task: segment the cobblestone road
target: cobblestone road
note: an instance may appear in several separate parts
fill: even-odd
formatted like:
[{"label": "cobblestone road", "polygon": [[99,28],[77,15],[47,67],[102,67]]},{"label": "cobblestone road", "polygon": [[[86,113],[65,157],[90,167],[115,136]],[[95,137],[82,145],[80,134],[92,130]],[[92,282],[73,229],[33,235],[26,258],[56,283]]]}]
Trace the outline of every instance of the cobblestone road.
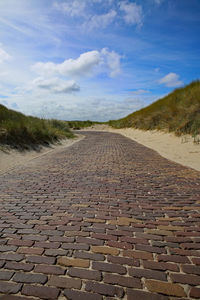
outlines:
[{"label": "cobblestone road", "polygon": [[68,148],[60,150],[55,156],[54,152],[29,162],[25,167],[19,167],[1,176],[0,190],[0,299],[13,300],[38,299],[103,300],[120,299],[137,300],[200,299],[200,173],[164,159],[155,152],[124,137],[113,133],[86,132],[84,139]]}]

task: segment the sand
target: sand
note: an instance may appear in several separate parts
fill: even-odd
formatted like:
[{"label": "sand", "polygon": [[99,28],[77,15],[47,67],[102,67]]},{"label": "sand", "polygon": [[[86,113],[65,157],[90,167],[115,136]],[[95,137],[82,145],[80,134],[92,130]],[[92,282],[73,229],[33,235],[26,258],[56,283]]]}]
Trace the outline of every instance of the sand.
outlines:
[{"label": "sand", "polygon": [[195,144],[192,137],[188,135],[186,136],[178,137],[171,133],[167,133],[159,131],[145,131],[131,128],[119,129],[114,129],[106,125],[94,125],[86,130],[105,131],[119,133],[141,144],[158,152],[162,156],[170,160],[180,164],[194,169],[200,172],[200,144]]},{"label": "sand", "polygon": [[2,174],[13,169],[18,166],[24,165],[25,164],[29,161],[37,158],[38,157],[45,155],[53,151],[54,151],[56,155],[56,152],[61,150],[72,145],[85,137],[81,134],[77,134],[75,139],[66,139],[57,144],[50,145],[49,147],[42,147],[40,151],[32,151],[34,150],[20,152],[16,150],[10,150],[6,152],[0,150],[0,174]]}]

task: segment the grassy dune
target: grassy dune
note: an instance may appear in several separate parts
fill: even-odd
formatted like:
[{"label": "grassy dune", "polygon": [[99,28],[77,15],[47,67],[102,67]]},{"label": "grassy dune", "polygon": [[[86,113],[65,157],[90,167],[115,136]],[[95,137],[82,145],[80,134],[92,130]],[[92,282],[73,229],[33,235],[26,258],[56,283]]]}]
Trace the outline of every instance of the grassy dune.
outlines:
[{"label": "grassy dune", "polygon": [[70,130],[67,124],[63,121],[51,120],[47,120],[41,119],[34,117],[26,116],[21,113],[8,109],[4,106],[0,104],[0,145],[7,145],[13,148],[16,148],[20,150],[35,148],[40,145],[47,145],[55,142],[61,139],[66,138],[72,138],[74,135]]},{"label": "grassy dune", "polygon": [[200,81],[198,80],[186,86],[175,90],[171,93],[165,97],[142,109],[131,114],[124,118],[117,120],[112,120],[107,123],[115,128],[119,128],[132,127],[144,130],[164,130],[169,132],[173,132],[177,135],[188,134],[195,136],[200,134]]}]

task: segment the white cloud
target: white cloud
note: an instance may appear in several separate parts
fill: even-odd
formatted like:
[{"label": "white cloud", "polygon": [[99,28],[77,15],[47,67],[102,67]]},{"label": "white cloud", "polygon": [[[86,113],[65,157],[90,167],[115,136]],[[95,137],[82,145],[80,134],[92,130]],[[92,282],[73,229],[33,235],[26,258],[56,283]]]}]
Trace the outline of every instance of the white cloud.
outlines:
[{"label": "white cloud", "polygon": [[91,51],[82,54],[76,59],[69,59],[60,64],[57,64],[50,62],[45,63],[39,62],[32,66],[32,70],[43,76],[48,76],[54,74],[59,74],[67,76],[75,76],[90,75],[92,71],[94,66],[98,65],[101,61],[100,53],[97,51]]},{"label": "white cloud", "polygon": [[119,6],[121,11],[123,11],[125,13],[124,18],[125,22],[130,25],[135,25],[142,26],[142,18],[143,20],[142,12],[142,8],[141,6],[136,4],[137,3],[130,3],[126,1],[124,2],[120,2]]},{"label": "white cloud", "polygon": [[160,5],[161,4],[163,0],[154,0],[154,2],[158,5]]},{"label": "white cloud", "polygon": [[91,30],[95,28],[105,28],[110,24],[112,23],[117,14],[115,10],[110,10],[108,13],[100,15],[94,15],[91,17],[89,21],[84,24],[84,28]]},{"label": "white cloud", "polygon": [[54,75],[61,75],[73,77],[83,76],[92,74],[94,67],[104,63],[108,70],[111,77],[113,77],[120,73],[120,60],[121,56],[117,53],[113,51],[109,52],[105,47],[101,52],[95,50],[83,53],[76,59],[69,59],[59,64],[56,64],[52,62],[42,63],[44,62],[38,62],[32,66],[32,70],[39,74],[39,75],[44,77]]},{"label": "white cloud", "polygon": [[69,93],[73,92],[80,91],[80,87],[76,84],[76,82],[72,80],[66,81],[62,80],[58,78],[45,79],[41,77],[40,77],[33,80],[32,85],[33,88],[38,88],[47,90],[54,93]]},{"label": "white cloud", "polygon": [[132,90],[132,94],[139,95],[141,95],[150,93],[150,91],[141,89],[133,91]]},{"label": "white cloud", "polygon": [[172,72],[168,74],[162,78],[158,81],[160,84],[164,84],[168,87],[177,87],[182,85],[184,83],[180,80],[179,79],[179,75],[178,75],[175,73]]},{"label": "white cloud", "polygon": [[11,57],[5,50],[1,48],[1,43],[0,45],[0,63],[2,63],[11,59]]},{"label": "white cloud", "polygon": [[84,16],[85,14],[85,1],[81,1],[77,0],[71,1],[68,0],[67,2],[55,2],[53,5],[53,7],[62,12],[72,17],[79,16]]},{"label": "white cloud", "polygon": [[109,52],[105,47],[103,50],[102,48],[102,53],[105,57],[106,62],[107,62],[108,67],[110,70],[110,75],[111,77],[115,77],[117,75],[121,72],[120,65],[120,60],[121,56],[117,53],[114,51]]}]

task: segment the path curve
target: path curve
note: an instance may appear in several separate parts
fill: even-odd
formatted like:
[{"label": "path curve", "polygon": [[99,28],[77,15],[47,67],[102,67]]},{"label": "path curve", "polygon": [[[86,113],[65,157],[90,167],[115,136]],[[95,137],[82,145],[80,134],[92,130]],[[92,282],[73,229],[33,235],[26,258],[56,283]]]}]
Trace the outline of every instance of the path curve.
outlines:
[{"label": "path curve", "polygon": [[200,173],[167,160],[152,150],[118,134],[103,132],[81,132],[87,137],[68,148],[60,150],[56,155],[52,152],[13,170],[1,176],[0,189],[0,299],[13,300],[53,299],[90,300],[103,300],[120,299],[135,300],[200,299]]}]

